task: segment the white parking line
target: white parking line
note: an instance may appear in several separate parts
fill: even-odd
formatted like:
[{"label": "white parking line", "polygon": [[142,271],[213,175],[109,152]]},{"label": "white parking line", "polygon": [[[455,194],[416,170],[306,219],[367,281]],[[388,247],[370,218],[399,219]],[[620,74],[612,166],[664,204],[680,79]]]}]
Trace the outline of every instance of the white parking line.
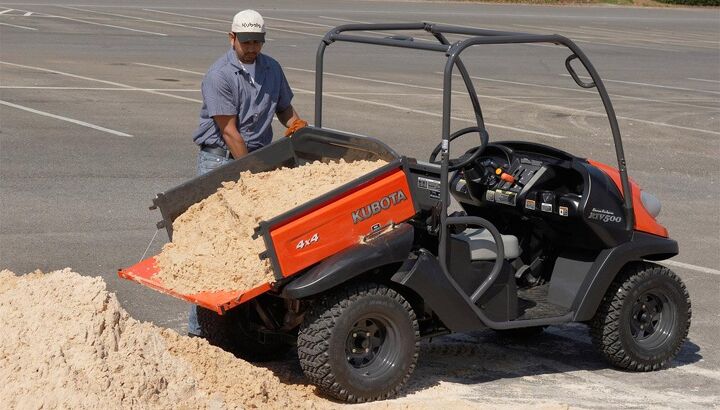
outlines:
[{"label": "white parking line", "polygon": [[128,88],[106,87],[66,87],[44,86],[0,86],[0,89],[23,89],[46,90],[60,90],[83,91],[153,91],[176,92],[200,92],[200,89],[167,89],[159,88],[161,89],[149,88]]},{"label": "white parking line", "polygon": [[[119,29],[136,32],[154,35],[161,36],[167,36],[167,34],[148,31],[130,28],[126,27],[100,23],[84,20],[64,16],[47,14],[45,16],[61,19],[77,22],[88,24]],[[31,12],[27,10],[18,10],[18,11]]]},{"label": "white parking line", "polygon": [[[478,97],[494,99],[521,104],[526,104],[538,106],[545,108],[563,110],[580,114],[603,117],[605,114],[592,111],[571,108],[555,105],[537,103],[506,98],[488,95],[478,94]],[[622,116],[616,118],[630,121],[634,121],[647,124],[691,131],[716,135],[720,135],[720,132],[702,129],[681,126],[653,121],[645,120]],[[442,91],[442,88],[415,85],[397,82],[378,80],[362,77],[336,74],[325,72],[326,75],[372,82],[385,84],[398,85],[408,87],[426,89],[436,91]],[[285,69],[314,73],[314,70],[302,69],[290,67],[285,67]]]},{"label": "white parking line", "polygon": [[28,107],[11,103],[0,99],[0,104],[14,108],[45,116],[56,119],[72,123],[93,129],[104,132],[119,136],[128,137],[133,137],[132,135],[122,132],[110,129],[89,123],[82,121],[58,115],[38,110]]},{"label": "white parking line", "polygon": [[85,9],[78,8],[67,6],[58,6],[68,9],[79,11],[112,16],[125,18],[138,20],[148,22],[180,27],[193,29],[197,30],[213,32],[222,33],[228,33],[224,31],[200,27],[186,25],[164,21],[144,18],[132,16],[113,13],[102,12]]},{"label": "white parking line", "polygon": [[159,95],[192,102],[202,103],[202,100],[194,99],[161,92],[144,89],[120,83],[100,79],[78,75],[57,70],[48,69],[40,67],[17,64],[3,61],[0,61],[1,64],[40,71],[53,73],[75,78],[107,84],[132,90],[144,92],[156,95]]},{"label": "white parking line", "polygon": [[[566,87],[554,86],[505,80],[495,79],[485,77],[471,76],[471,78],[491,82],[495,82],[541,88],[563,90],[575,92],[591,94],[599,98],[597,91],[592,91],[583,89]],[[680,102],[652,99],[625,95],[613,93],[611,98],[619,98],[650,102],[672,105],[683,106],[715,110],[718,107],[711,107]],[[460,74],[453,74],[454,77],[461,77]],[[712,103],[717,101],[712,100],[710,101],[702,101],[705,102]],[[435,74],[443,74],[443,72],[435,72]]]},{"label": "white parking line", "polygon": [[[651,41],[655,43],[663,44],[669,41],[673,41],[681,43],[689,43],[700,42],[713,44],[717,44],[717,41],[685,38],[669,36],[666,34],[658,34],[646,32],[636,32],[624,30],[622,32],[623,37],[631,34],[640,36],[636,38],[642,41]],[[588,26],[581,26],[578,28],[586,28],[591,30],[589,34],[598,32],[599,31],[607,32],[611,34],[618,34],[618,31],[614,29],[601,28]],[[644,39],[642,36],[655,37],[651,39],[645,37]]]},{"label": "white parking line", "polygon": [[[689,88],[669,86],[654,84],[638,82],[625,81],[619,80],[615,80],[603,78],[602,81],[605,83],[616,83],[634,85],[657,88],[673,90],[687,91],[720,95],[720,92],[716,91],[704,90]],[[561,76],[570,77],[570,75],[562,73]],[[584,76],[579,77],[588,80],[591,78]]]},{"label": "white parking line", "polygon": [[[536,105],[544,108],[555,109],[560,109],[581,114],[595,116],[605,116],[604,112],[599,113],[594,111],[577,109],[573,108],[555,105],[522,101],[505,97],[493,96],[478,94],[481,97],[524,104]],[[656,126],[666,127],[711,134],[716,135],[720,135],[720,132],[715,131],[682,126],[660,122],[653,121],[634,118],[624,116],[616,115],[616,118],[625,120],[638,122]],[[480,79],[482,78],[470,76],[471,78]],[[701,107],[705,109],[710,107]],[[460,76],[458,74],[453,76]]]},{"label": "white parking line", "polygon": [[695,78],[688,78],[686,79],[691,80],[705,82],[720,83],[720,81],[718,80],[703,79]]},{"label": "white parking line", "polygon": [[8,26],[18,28],[29,30],[37,31],[39,29],[35,28],[29,27],[24,26],[16,25],[5,23],[0,23],[0,25]]},{"label": "white parking line", "polygon": [[[227,24],[229,23],[229,21],[218,19],[199,16],[183,14],[157,10],[151,9],[142,9],[146,11],[165,14],[193,18],[205,20],[209,21],[220,22]],[[292,30],[274,28],[270,27],[268,31],[274,31],[285,32],[289,33],[306,35],[308,36],[323,37],[323,35]]]},{"label": "white parking line", "polygon": [[716,275],[720,275],[720,270],[713,269],[705,267],[699,266],[677,261],[671,260],[666,260],[659,263],[677,267],[696,271]]},{"label": "white parking line", "polygon": [[0,15],[13,11],[15,9],[5,9],[7,10],[0,11]]},{"label": "white parking line", "polygon": [[[659,47],[653,47],[646,44],[642,44],[643,42],[652,44],[657,46],[692,47],[707,49],[711,47],[694,44],[674,43],[668,40],[664,41],[660,41],[652,39],[625,36],[618,38],[610,34],[617,34],[617,32],[608,30],[611,33],[604,33],[596,31],[590,31],[567,27],[559,27],[539,26],[516,24],[516,26],[531,28],[548,31],[554,31],[573,38],[574,40],[582,38],[586,42],[590,43],[611,45],[621,47],[627,47],[677,52],[678,50]],[[608,41],[616,41],[621,42],[618,44],[603,43],[595,41],[597,39]],[[634,40],[637,45],[629,45],[622,42],[626,40]],[[580,39],[575,42],[583,42]]]},{"label": "white parking line", "polygon": [[[442,117],[442,115],[437,113],[414,109],[408,107],[397,105],[359,99],[332,93],[325,93],[324,96],[330,97],[343,100],[396,109],[405,112],[411,112],[436,117]],[[510,130],[518,132],[527,133],[559,139],[563,139],[567,138],[566,136],[525,129],[486,122],[486,125],[497,128]],[[172,67],[144,64],[145,63],[136,63],[134,64],[149,66],[157,68],[177,71],[191,73],[199,75],[204,75],[203,73],[180,69]],[[458,117],[450,117],[454,120],[476,124],[476,121]],[[293,90],[308,94],[314,94],[314,91],[293,87]],[[406,84],[406,86],[429,89],[436,91],[442,89],[420,86],[415,86]],[[285,67],[285,69],[291,69],[301,71],[314,73],[314,70],[310,70]],[[329,73],[324,74],[342,77],[362,78]],[[380,80],[363,79],[369,81],[385,82]],[[403,83],[395,83],[401,85]]]},{"label": "white parking line", "polygon": [[[45,16],[50,17],[56,18],[64,20],[74,21],[80,23],[90,24],[96,26],[100,26],[114,28],[122,30],[133,31],[139,33],[151,34],[155,36],[160,36],[164,37],[168,34],[161,33],[157,33],[153,31],[138,30],[138,29],[127,27],[118,26],[111,24],[107,24],[97,23],[93,21],[82,20],[70,17],[60,16],[56,14],[45,14]],[[25,12],[30,13],[35,13],[28,10],[22,10],[16,9],[16,10]]]},{"label": "white parking line", "polygon": [[173,67],[169,67],[156,65],[144,63],[140,63],[136,62],[135,65],[150,67],[162,69],[166,69],[174,71],[182,72],[187,73],[199,75],[205,75],[205,73],[194,71],[177,68]]}]

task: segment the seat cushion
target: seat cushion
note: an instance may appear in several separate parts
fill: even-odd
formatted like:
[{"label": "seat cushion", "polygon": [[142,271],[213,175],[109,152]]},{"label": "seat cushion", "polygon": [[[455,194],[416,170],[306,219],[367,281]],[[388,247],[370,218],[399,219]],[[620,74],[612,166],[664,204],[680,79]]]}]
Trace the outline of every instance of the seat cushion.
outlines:
[{"label": "seat cushion", "polygon": [[[461,233],[452,235],[455,238],[468,243],[471,255],[471,259],[475,261],[480,260],[494,260],[496,257],[496,251],[495,242],[491,234],[487,229],[481,228],[469,228]],[[520,249],[517,237],[513,235],[501,235],[504,249],[505,259],[514,259],[520,256]]]}]

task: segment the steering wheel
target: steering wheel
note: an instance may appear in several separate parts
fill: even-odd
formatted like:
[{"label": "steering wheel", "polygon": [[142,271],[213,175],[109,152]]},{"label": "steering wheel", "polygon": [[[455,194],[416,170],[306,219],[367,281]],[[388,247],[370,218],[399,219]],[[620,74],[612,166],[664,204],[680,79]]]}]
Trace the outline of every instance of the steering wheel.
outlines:
[{"label": "steering wheel", "polygon": [[[449,136],[448,143],[466,134],[473,132],[477,132],[480,136],[480,145],[468,151],[458,158],[449,160],[448,171],[454,171],[458,169],[463,168],[470,164],[480,156],[488,144],[489,136],[486,130],[475,126],[464,128],[453,133]],[[432,163],[437,163],[437,157],[442,147],[442,141],[433,150],[428,161]]]}]

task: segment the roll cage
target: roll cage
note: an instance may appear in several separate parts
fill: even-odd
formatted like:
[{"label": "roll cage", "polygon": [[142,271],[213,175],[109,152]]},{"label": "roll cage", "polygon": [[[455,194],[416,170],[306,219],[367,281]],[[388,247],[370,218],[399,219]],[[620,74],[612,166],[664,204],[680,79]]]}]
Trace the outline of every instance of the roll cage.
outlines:
[{"label": "roll cage", "polygon": [[[459,55],[472,46],[491,44],[518,44],[549,43],[567,47],[572,53],[565,61],[566,68],[575,82],[582,88],[596,88],[603,103],[610,125],[614,142],[623,193],[631,192],[620,132],[615,112],[606,89],[599,75],[588,58],[574,42],[563,36],[555,34],[544,35],[490,30],[421,22],[416,23],[364,24],[351,24],[338,26],[327,32],[318,46],[316,58],[315,109],[314,126],[322,128],[323,72],[324,55],[327,47],[336,42],[345,42],[414,49],[445,53],[447,59],[443,74],[442,137],[441,145],[440,236],[439,259],[442,266],[447,270],[447,226],[459,223],[447,214],[449,203],[449,159],[452,77],[453,68],[457,67],[462,77],[470,98],[483,145],[487,144],[488,137],[480,104],[471,79]],[[414,41],[412,37],[401,36],[373,37],[347,33],[354,32],[406,31],[424,31],[433,35],[439,44]],[[634,226],[634,217],[632,195],[624,195],[624,205],[626,217],[626,229],[632,230]],[[576,59],[580,60],[592,79],[592,83],[582,82],[570,63]],[[467,35],[472,37],[452,43],[450,43],[445,34]]]}]

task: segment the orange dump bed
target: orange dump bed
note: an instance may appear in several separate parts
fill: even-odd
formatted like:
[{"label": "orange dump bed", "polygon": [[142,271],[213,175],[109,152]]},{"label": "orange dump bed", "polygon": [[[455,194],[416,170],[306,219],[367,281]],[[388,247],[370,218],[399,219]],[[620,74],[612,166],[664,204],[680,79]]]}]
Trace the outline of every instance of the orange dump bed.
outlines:
[{"label": "orange dump bed", "polygon": [[[399,160],[355,181],[268,221],[261,222],[256,232],[264,240],[267,250],[261,257],[269,259],[277,281],[302,272],[306,268],[359,243],[366,237],[380,233],[388,226],[406,221],[415,215],[416,210],[407,176]],[[253,288],[227,292],[202,292],[195,294],[181,294],[168,288],[156,277],[159,271],[155,258],[149,258],[119,272],[120,277],[135,281],[151,288],[212,310],[220,314],[271,289],[271,283],[265,283]]]},{"label": "orange dump bed", "polygon": [[248,290],[208,292],[202,292],[188,295],[179,293],[171,290],[166,287],[163,282],[155,277],[159,273],[159,269],[153,256],[140,262],[130,267],[119,270],[118,274],[122,278],[134,281],[153,289],[214,311],[219,314],[223,314],[228,310],[269,290],[271,287],[269,282]]}]

